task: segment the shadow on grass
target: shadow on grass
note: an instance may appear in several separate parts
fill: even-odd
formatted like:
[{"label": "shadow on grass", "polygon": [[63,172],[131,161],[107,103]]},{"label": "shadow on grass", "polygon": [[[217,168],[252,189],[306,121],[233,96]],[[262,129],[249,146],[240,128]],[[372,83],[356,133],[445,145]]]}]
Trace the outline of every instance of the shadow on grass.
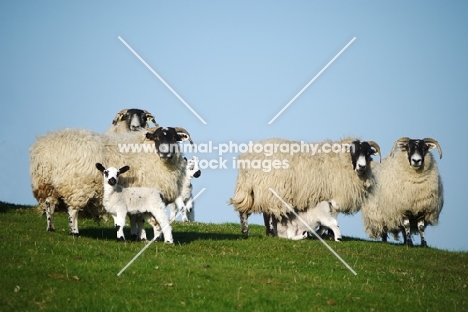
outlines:
[{"label": "shadow on grass", "polygon": [[[197,232],[195,231],[183,232],[173,231],[174,243],[188,244],[194,241],[205,240],[237,240],[245,238],[240,234],[218,233]],[[80,236],[83,237],[93,238],[99,240],[116,240],[116,230],[112,228],[96,227],[89,227],[85,228],[80,228]],[[153,239],[153,233],[152,229],[145,229],[149,240]],[[125,228],[124,233],[127,240],[130,241],[130,229]]]}]

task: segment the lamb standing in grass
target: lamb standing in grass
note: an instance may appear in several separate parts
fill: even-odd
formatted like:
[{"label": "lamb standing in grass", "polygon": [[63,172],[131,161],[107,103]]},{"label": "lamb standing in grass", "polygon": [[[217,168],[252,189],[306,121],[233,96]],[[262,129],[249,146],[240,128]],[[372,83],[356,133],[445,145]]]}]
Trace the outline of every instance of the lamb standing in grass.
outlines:
[{"label": "lamb standing in grass", "polygon": [[[104,186],[103,203],[104,208],[113,216],[117,232],[117,239],[124,241],[125,239],[123,228],[125,224],[127,214],[143,214],[148,222],[152,224],[154,229],[154,238],[158,238],[162,230],[166,243],[173,243],[172,230],[167,216],[165,212],[165,203],[160,192],[153,188],[145,187],[132,187],[124,188],[118,184],[119,175],[129,170],[130,166],[125,166],[119,169],[112,167],[106,169],[102,164],[96,162],[96,168],[103,173],[103,182]],[[157,224],[151,221],[152,217],[156,218]]]},{"label": "lamb standing in grass", "polygon": [[[191,182],[192,178],[198,178],[201,174],[198,163],[199,163],[197,156],[192,156],[189,160],[185,159],[186,163],[186,174],[183,181],[182,190],[178,198],[175,202],[169,204],[170,212],[170,220],[171,222],[175,220],[177,212],[180,211],[183,223],[184,222],[194,221],[194,205],[192,197],[192,190],[193,188]],[[178,202],[180,206],[183,202],[185,209],[182,207],[178,207]],[[182,199],[182,202],[178,201]]]},{"label": "lamb standing in grass", "polygon": [[317,235],[321,235],[328,228],[332,230],[336,241],[341,241],[342,237],[336,218],[333,216],[337,214],[337,204],[333,201],[322,201],[316,206],[303,211],[297,212],[298,218],[295,214],[291,213],[279,220],[274,217],[272,219],[274,232],[279,237],[294,240],[301,240],[311,236],[310,229],[314,230],[319,227]]}]

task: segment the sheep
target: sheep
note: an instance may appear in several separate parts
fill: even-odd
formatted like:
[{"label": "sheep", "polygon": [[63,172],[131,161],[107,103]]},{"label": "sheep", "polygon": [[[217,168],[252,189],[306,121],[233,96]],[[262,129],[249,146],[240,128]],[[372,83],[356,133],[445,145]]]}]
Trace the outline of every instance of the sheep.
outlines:
[{"label": "sheep", "polygon": [[118,134],[127,132],[132,131],[137,131],[143,128],[148,128],[147,123],[152,122],[157,129],[159,126],[152,114],[145,110],[137,109],[133,109],[124,109],[117,113],[113,120],[111,125],[105,133],[108,134]]},{"label": "sheep", "polygon": [[184,222],[194,221],[194,204],[192,198],[192,186],[191,182],[192,178],[198,178],[201,174],[198,164],[199,162],[197,156],[193,156],[189,161],[185,157],[186,165],[186,174],[184,178],[182,191],[179,197],[185,207],[185,209],[182,207],[177,207],[177,200],[173,203],[169,203],[170,214],[170,218],[171,222],[175,220],[177,212],[180,211],[183,223]]},{"label": "sheep", "polygon": [[[238,173],[234,194],[229,203],[239,213],[242,233],[248,236],[248,216],[252,213],[264,213],[267,236],[271,234],[268,218],[272,215],[277,219],[287,215],[288,211],[281,201],[268,189],[271,188],[286,202],[298,211],[302,211],[315,206],[320,202],[334,200],[337,204],[341,213],[352,214],[358,211],[370,191],[374,181],[370,165],[372,155],[380,154],[380,148],[378,144],[372,141],[367,142],[349,138],[337,142],[327,141],[313,144],[279,139],[270,139],[253,143],[253,151],[249,150],[239,156],[237,161]],[[256,150],[264,150],[263,154],[254,152]],[[271,171],[270,165],[277,169]]]},{"label": "sheep", "polygon": [[300,240],[311,237],[310,229],[314,229],[319,228],[317,235],[321,235],[326,228],[331,229],[334,233],[335,241],[341,241],[342,239],[341,233],[336,219],[334,216],[338,207],[334,201],[322,201],[312,208],[295,213],[288,213],[288,215],[278,220],[274,217],[272,217],[274,233],[279,237],[294,240]]},{"label": "sheep", "polygon": [[[69,221],[69,231],[71,235],[79,235],[78,224],[78,211],[82,210],[93,215],[103,215],[105,211],[102,206],[102,184],[99,174],[95,169],[95,163],[126,163],[136,169],[131,174],[121,179],[122,186],[127,187],[139,186],[152,187],[160,190],[167,204],[174,201],[180,193],[185,172],[185,164],[182,156],[178,148],[177,141],[184,141],[188,140],[193,144],[189,133],[184,128],[159,127],[159,128],[114,135],[99,134],[85,129],[64,129],[49,133],[37,139],[30,149],[30,171],[33,194],[39,204],[39,209],[46,210],[49,217],[47,223],[47,231],[54,231],[53,220],[53,214],[57,205],[63,204],[68,207]],[[152,141],[151,144],[143,144],[147,140]]]},{"label": "sheep", "polygon": [[[146,187],[131,187],[125,188],[118,184],[120,175],[126,172],[131,168],[127,165],[119,169],[112,167],[106,168],[100,163],[96,163],[96,167],[103,175],[103,205],[107,212],[113,216],[117,232],[117,241],[125,241],[123,229],[125,225],[126,215],[144,214],[148,222],[153,225],[154,233],[154,239],[158,238],[162,231],[164,236],[165,242],[171,244],[173,243],[172,233],[172,229],[170,225],[169,220],[164,210],[165,204],[162,194],[157,189]],[[157,223],[151,222],[153,217]]]},{"label": "sheep", "polygon": [[436,225],[444,202],[442,181],[434,157],[429,151],[437,147],[440,158],[442,158],[442,150],[438,142],[432,138],[414,139],[403,137],[395,142],[389,155],[374,170],[377,183],[372,194],[364,204],[362,208],[362,215],[365,231],[373,239],[381,237],[383,241],[387,241],[387,232],[393,232],[396,237],[400,229],[404,229],[404,245],[413,246],[411,234],[419,232],[421,240],[421,246],[428,246],[424,236],[424,231],[427,225]]}]

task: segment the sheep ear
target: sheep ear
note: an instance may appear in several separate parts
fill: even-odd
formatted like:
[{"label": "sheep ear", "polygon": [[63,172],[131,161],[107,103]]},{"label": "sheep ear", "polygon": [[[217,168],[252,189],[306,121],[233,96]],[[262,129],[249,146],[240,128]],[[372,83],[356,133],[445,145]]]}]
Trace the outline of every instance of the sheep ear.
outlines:
[{"label": "sheep ear", "polygon": [[119,174],[123,174],[124,173],[130,169],[130,167],[126,165],[126,166],[123,167],[119,169]]},{"label": "sheep ear", "polygon": [[96,167],[99,171],[104,172],[105,168],[101,163],[96,163]]},{"label": "sheep ear", "polygon": [[155,136],[154,135],[155,131],[153,132],[147,132],[145,136],[146,136],[146,139],[151,140],[155,141],[153,140],[155,140]]}]

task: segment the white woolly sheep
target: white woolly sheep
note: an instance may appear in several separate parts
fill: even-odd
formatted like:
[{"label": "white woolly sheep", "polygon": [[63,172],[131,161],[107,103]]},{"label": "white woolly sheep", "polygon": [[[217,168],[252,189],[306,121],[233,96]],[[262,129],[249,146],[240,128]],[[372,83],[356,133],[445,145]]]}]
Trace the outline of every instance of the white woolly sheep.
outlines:
[{"label": "white woolly sheep", "polygon": [[429,151],[437,147],[441,159],[442,151],[438,142],[430,138],[420,139],[410,139],[405,137],[395,141],[389,156],[384,159],[381,164],[374,168],[375,179],[377,183],[373,193],[364,204],[361,211],[365,230],[373,240],[379,237],[385,242],[387,238],[387,232],[393,232],[397,237],[400,230],[404,228],[404,243],[410,246],[412,245],[411,233],[419,232],[421,240],[421,246],[427,246],[424,234],[425,226],[430,225],[436,225],[443,205],[443,187],[435,159]]},{"label": "white woolly sheep", "polygon": [[[339,208],[338,212],[351,214],[358,211],[372,186],[374,181],[370,165],[372,155],[380,154],[380,147],[373,141],[366,142],[355,139],[347,139],[337,142],[327,141],[313,144],[277,139],[270,139],[253,143],[253,152],[249,151],[240,155],[237,160],[238,174],[234,195],[229,202],[239,212],[242,232],[248,235],[248,216],[252,213],[265,213],[265,222],[267,235],[271,235],[268,218],[271,214],[278,219],[287,215],[288,210],[282,203],[268,188],[272,188],[280,197],[297,211],[302,211],[315,206],[320,202],[334,200]],[[269,164],[278,169],[270,170]],[[256,153],[255,150],[262,150],[264,153]]]},{"label": "white woolly sheep", "polygon": [[145,110],[138,109],[132,108],[134,109],[124,109],[117,113],[113,120],[111,125],[106,132],[106,134],[116,134],[123,133],[131,131],[138,131],[145,128],[148,128],[148,123],[151,121],[157,129],[159,127],[152,114]]},{"label": "white woolly sheep", "polygon": [[[112,167],[106,168],[100,163],[96,163],[96,167],[103,175],[103,205],[107,212],[113,216],[117,232],[117,240],[124,241],[125,237],[123,229],[124,228],[127,214],[133,215],[138,214],[143,214],[148,222],[153,225],[154,233],[154,239],[158,238],[162,231],[166,243],[173,243],[172,233],[172,229],[170,225],[169,220],[165,212],[165,203],[162,195],[157,189],[146,187],[131,187],[125,188],[118,184],[119,180],[119,175],[127,172],[131,167],[125,166],[119,169]],[[152,222],[153,217],[157,223]]]},{"label": "white woolly sheep", "polygon": [[313,237],[313,233],[310,233],[310,229],[314,230],[318,228],[318,235],[322,235],[327,228],[332,230],[336,241],[341,241],[342,239],[341,233],[338,224],[337,220],[334,216],[336,212],[337,207],[335,202],[322,201],[316,206],[300,212],[296,212],[299,218],[293,213],[289,213],[286,217],[283,217],[279,220],[272,216],[274,233],[276,233],[278,237],[294,240],[301,240],[309,237]]},{"label": "white woolly sheep", "polygon": [[49,133],[37,139],[30,149],[30,170],[33,195],[38,200],[39,208],[48,211],[48,222],[47,230],[54,231],[53,222],[53,214],[56,206],[62,203],[68,207],[70,235],[79,235],[78,224],[78,211],[82,210],[93,215],[103,215],[105,211],[102,206],[102,181],[99,173],[95,168],[95,163],[125,163],[134,168],[131,174],[121,179],[121,184],[125,187],[143,186],[156,188],[160,190],[167,204],[174,201],[180,193],[185,172],[185,163],[178,147],[177,141],[191,140],[188,132],[182,128],[173,128],[162,127],[146,132],[131,132],[118,135],[107,135],[95,133],[84,129],[65,129]]},{"label": "white woolly sheep", "polygon": [[[191,182],[192,178],[198,178],[201,174],[198,163],[199,163],[198,159],[195,155],[189,160],[185,159],[186,163],[186,174],[183,182],[182,189],[181,193],[174,203],[169,203],[170,215],[170,222],[174,221],[178,212],[180,211],[182,221],[185,222],[194,221],[194,205],[192,195],[192,190],[193,188]],[[177,203],[179,203],[179,208],[177,204]]]}]

